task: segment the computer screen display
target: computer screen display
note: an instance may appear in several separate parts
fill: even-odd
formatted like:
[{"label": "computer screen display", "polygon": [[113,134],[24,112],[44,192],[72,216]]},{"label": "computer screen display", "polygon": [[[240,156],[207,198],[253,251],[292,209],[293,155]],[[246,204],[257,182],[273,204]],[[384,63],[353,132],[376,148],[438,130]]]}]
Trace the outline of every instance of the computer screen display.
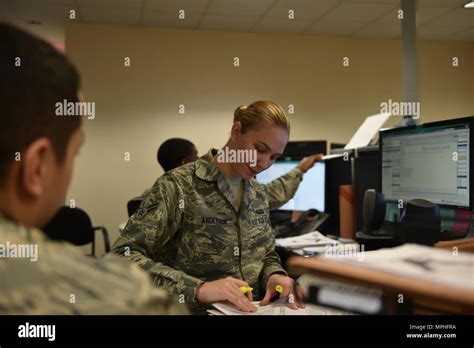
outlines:
[{"label": "computer screen display", "polygon": [[426,124],[422,126],[394,129],[387,131],[381,131],[380,143],[382,160],[382,191],[388,200],[401,200],[406,201],[417,198],[425,199],[443,206],[471,209],[471,170],[472,166],[470,150],[472,138],[471,129],[472,119],[467,117],[463,123],[456,120]]},{"label": "computer screen display", "polygon": [[[304,174],[304,178],[293,198],[280,208],[282,210],[290,210],[305,211],[309,209],[316,209],[323,213],[325,209],[325,162],[318,162]],[[287,161],[283,162],[276,162],[268,169],[257,175],[256,180],[262,184],[266,184],[279,177],[287,173],[292,169],[298,165],[299,161]]]}]

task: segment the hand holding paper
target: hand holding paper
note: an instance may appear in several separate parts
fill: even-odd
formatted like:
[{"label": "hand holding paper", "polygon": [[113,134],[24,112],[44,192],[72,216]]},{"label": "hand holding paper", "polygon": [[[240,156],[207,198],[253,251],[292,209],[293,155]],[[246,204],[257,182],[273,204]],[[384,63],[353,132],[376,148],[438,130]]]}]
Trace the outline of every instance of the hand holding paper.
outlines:
[{"label": "hand holding paper", "polygon": [[264,298],[260,303],[261,307],[267,305],[273,297],[280,293],[280,298],[287,298],[291,308],[295,310],[299,308],[304,308],[303,298],[306,296],[303,289],[295,284],[294,280],[291,278],[281,274],[272,274],[268,279],[266,288],[266,292]]}]

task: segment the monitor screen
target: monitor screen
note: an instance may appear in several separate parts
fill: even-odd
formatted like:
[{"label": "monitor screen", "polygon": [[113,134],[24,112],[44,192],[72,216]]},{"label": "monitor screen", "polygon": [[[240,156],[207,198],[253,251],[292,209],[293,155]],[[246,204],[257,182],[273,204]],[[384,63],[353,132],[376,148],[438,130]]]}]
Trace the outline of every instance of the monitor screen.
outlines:
[{"label": "monitor screen", "polygon": [[470,209],[471,204],[470,199],[470,170],[471,166],[470,159],[471,136],[470,121],[460,122],[453,120],[414,127],[402,128],[381,132],[382,180],[382,191],[388,200],[401,200],[406,201],[417,198],[426,199],[438,205]]},{"label": "monitor screen", "polygon": [[[304,174],[304,178],[293,198],[280,208],[282,210],[290,210],[305,211],[309,209],[316,209],[321,212],[324,212],[325,208],[325,162],[318,162],[309,170]],[[290,171],[292,169],[298,165],[299,161],[286,161],[284,162],[276,162],[271,167],[257,175],[256,180],[262,184],[266,184]]]},{"label": "monitor screen", "polygon": [[324,140],[317,141],[289,141],[281,157],[282,159],[291,160],[300,160],[307,156],[321,153],[326,155],[327,149],[327,142]]}]

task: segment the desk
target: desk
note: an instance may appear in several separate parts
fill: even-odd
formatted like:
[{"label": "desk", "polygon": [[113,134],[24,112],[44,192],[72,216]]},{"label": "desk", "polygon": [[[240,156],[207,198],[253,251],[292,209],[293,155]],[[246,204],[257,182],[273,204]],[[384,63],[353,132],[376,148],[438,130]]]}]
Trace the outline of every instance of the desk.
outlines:
[{"label": "desk", "polygon": [[[413,305],[412,314],[474,314],[474,294],[469,291],[451,288],[443,285],[408,277],[350,264],[346,264],[332,260],[314,257],[309,258],[294,256],[287,260],[287,270],[292,277],[298,277],[305,272],[344,282],[381,289],[387,296],[388,313],[397,313],[397,300],[398,294],[403,294],[406,299],[410,300]],[[471,246],[472,240],[467,243]]]},{"label": "desk", "polygon": [[458,248],[458,251],[473,252],[474,252],[474,237],[470,238],[468,238],[449,241],[442,241],[435,244],[435,247],[438,248],[448,249],[452,249],[456,247]]}]

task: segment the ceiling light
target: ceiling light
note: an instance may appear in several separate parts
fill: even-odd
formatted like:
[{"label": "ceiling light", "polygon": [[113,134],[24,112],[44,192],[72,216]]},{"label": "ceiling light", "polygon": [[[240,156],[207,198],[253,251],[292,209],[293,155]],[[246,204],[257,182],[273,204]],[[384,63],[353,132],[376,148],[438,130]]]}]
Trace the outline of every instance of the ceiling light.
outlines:
[{"label": "ceiling light", "polygon": [[465,8],[474,8],[474,0],[470,1],[470,2],[465,4],[464,7]]}]

